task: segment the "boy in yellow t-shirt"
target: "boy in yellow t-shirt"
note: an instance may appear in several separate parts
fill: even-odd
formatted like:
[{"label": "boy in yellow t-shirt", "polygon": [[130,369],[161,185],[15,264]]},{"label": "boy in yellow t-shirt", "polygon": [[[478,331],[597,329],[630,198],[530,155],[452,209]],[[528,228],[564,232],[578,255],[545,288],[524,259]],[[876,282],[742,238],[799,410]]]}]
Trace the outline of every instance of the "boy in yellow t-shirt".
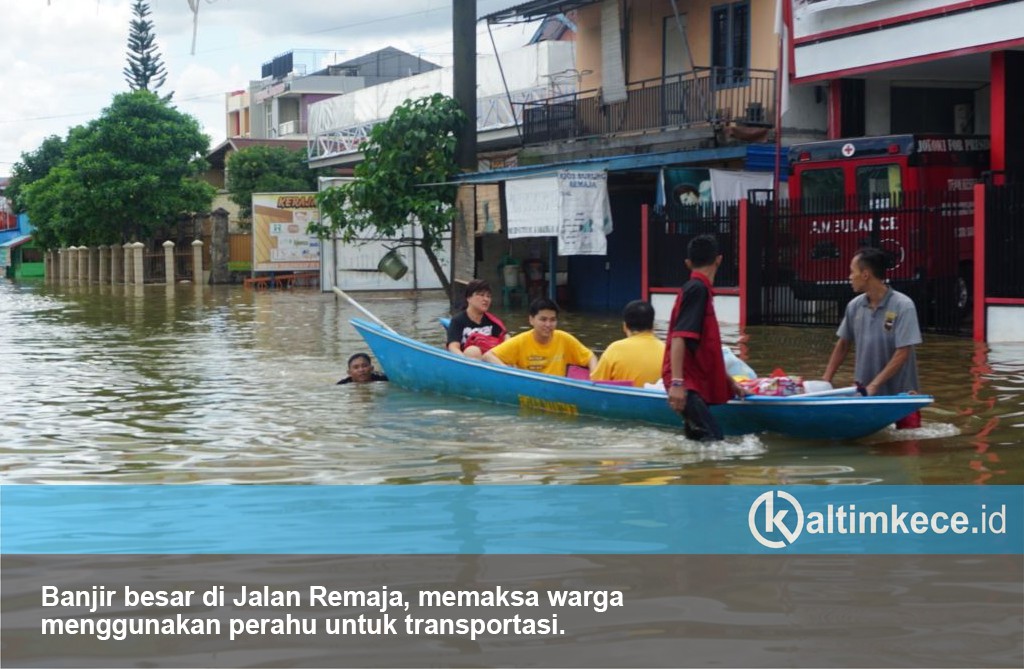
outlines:
[{"label": "boy in yellow t-shirt", "polygon": [[661,378],[665,344],[653,333],[655,312],[653,306],[648,302],[641,300],[633,300],[626,305],[623,312],[623,329],[627,338],[612,342],[602,355],[596,369],[591,375],[591,380],[630,380],[635,387],[643,387],[645,383],[655,383]]},{"label": "boy in yellow t-shirt", "polygon": [[558,306],[551,299],[541,297],[532,301],[529,307],[529,322],[532,329],[511,338],[486,352],[482,358],[491,363],[560,376],[565,376],[568,364],[586,366],[593,373],[597,365],[597,359],[591,351],[570,334],[556,329],[558,320]]}]

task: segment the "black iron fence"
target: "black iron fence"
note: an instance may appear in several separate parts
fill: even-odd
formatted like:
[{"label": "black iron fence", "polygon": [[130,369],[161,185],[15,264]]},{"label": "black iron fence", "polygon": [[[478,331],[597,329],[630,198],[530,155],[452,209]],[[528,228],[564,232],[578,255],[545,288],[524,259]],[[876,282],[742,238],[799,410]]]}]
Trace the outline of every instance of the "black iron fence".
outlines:
[{"label": "black iron fence", "polygon": [[847,302],[854,296],[849,284],[850,263],[857,250],[868,245],[884,250],[889,257],[888,282],[915,301],[922,327],[930,331],[954,334],[967,334],[973,269],[973,192],[961,191],[884,193],[862,198],[834,198],[780,202],[765,198],[750,204],[749,237],[750,271],[748,323],[836,325],[840,321]]},{"label": "black iron fence", "polygon": [[[165,253],[162,249],[158,251],[145,250],[143,255],[144,279],[145,283],[167,283]],[[177,250],[173,253],[174,267],[174,273],[173,282],[188,281],[193,280],[193,256],[192,249],[186,250]]]},{"label": "black iron fence", "polygon": [[143,253],[143,275],[145,283],[165,283],[166,272],[165,267],[164,253],[162,249],[158,251],[145,250]]},{"label": "black iron fence", "polygon": [[651,287],[681,287],[690,276],[685,264],[687,245],[693,237],[703,234],[713,234],[718,241],[724,259],[716,274],[715,285],[721,287],[734,287],[739,285],[739,226],[738,202],[691,205],[672,205],[655,211],[650,218],[648,230],[648,282]]},{"label": "black iron fence", "polygon": [[175,272],[175,282],[194,281],[194,263],[192,249],[188,249],[176,250],[174,254]]},{"label": "black iron fence", "polygon": [[[855,198],[806,199],[798,201],[773,201],[770,191],[752,191],[746,207],[746,322],[751,325],[770,324],[837,326],[853,294],[849,281],[851,260],[858,250],[869,245],[882,249],[889,257],[888,282],[914,299],[922,329],[941,334],[970,335],[972,325],[975,213],[973,189],[929,192],[902,192]],[[648,222],[648,285],[653,288],[680,287],[689,276],[684,263],[688,241],[698,234],[716,235],[724,257],[715,282],[721,288],[739,286],[741,208],[737,202],[708,205],[674,206],[652,212]],[[986,187],[985,210],[986,298],[1024,298],[1024,184]]]},{"label": "black iron fence", "polygon": [[740,77],[733,68],[696,68],[691,72],[632,83],[627,86],[627,100],[620,102],[604,103],[598,90],[591,90],[525,103],[523,113],[524,143],[531,144],[576,138],[670,128],[736,123],[751,126],[772,126],[775,112],[775,72],[770,70],[745,70]]},{"label": "black iron fence", "polygon": [[986,248],[985,285],[987,296],[995,298],[1024,298],[1024,183],[997,186],[987,186],[986,191]]}]

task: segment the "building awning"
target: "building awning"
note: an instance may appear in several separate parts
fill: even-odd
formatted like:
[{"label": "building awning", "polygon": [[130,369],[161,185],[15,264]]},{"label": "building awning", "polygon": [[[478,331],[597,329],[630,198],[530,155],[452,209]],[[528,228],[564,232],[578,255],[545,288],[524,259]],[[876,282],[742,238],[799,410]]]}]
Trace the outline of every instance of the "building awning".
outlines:
[{"label": "building awning", "polygon": [[33,235],[24,235],[15,237],[4,242],[0,243],[0,248],[14,248],[31,241]]},{"label": "building awning", "polygon": [[623,171],[640,171],[647,170],[656,171],[662,167],[671,166],[694,165],[718,161],[745,159],[748,155],[748,146],[743,145],[716,148],[646,154],[632,154],[526,166],[506,168],[484,172],[467,173],[452,178],[459,183],[496,183],[519,178],[532,177],[567,169],[602,170],[610,172]]},{"label": "building awning", "polygon": [[479,20],[485,20],[489,23],[508,23],[529,22],[555,15],[565,13],[587,5],[595,4],[598,0],[534,0],[530,2],[525,2],[481,16]]},{"label": "building awning", "polygon": [[[774,172],[776,167],[776,157],[779,152],[775,144],[749,144],[744,168],[749,171],[768,172]],[[788,181],[788,171],[787,148],[782,148],[778,165],[781,172],[780,181]]]}]

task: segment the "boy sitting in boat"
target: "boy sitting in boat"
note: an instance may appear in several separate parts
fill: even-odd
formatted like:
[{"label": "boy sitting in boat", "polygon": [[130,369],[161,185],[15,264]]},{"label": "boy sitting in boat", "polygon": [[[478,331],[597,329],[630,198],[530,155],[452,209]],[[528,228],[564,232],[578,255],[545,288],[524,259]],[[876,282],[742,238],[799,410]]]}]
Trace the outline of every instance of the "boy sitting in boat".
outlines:
[{"label": "boy sitting in boat", "polygon": [[349,357],[347,366],[348,376],[340,380],[337,385],[353,383],[364,383],[382,381],[389,381],[388,377],[383,373],[375,371],[369,355],[362,352],[358,352]]},{"label": "boy sitting in boat", "polygon": [[529,308],[529,322],[532,329],[511,338],[484,353],[483,359],[491,363],[565,377],[568,364],[587,367],[592,374],[598,365],[594,353],[571,335],[557,329],[559,306],[547,297],[540,297],[531,302]]},{"label": "boy sitting in boat", "polygon": [[447,349],[452,352],[461,354],[474,359],[481,359],[484,353],[507,339],[507,330],[500,319],[488,312],[492,299],[491,286],[485,280],[475,279],[467,284],[465,294],[467,304],[466,309],[453,317],[447,329]]},{"label": "boy sitting in boat", "polygon": [[642,300],[633,300],[626,305],[623,311],[623,328],[626,338],[611,343],[602,355],[595,370],[591,375],[591,379],[596,381],[623,380],[631,381],[634,387],[644,387],[645,384],[657,382],[661,378],[665,345],[654,333],[655,310],[650,303]]}]

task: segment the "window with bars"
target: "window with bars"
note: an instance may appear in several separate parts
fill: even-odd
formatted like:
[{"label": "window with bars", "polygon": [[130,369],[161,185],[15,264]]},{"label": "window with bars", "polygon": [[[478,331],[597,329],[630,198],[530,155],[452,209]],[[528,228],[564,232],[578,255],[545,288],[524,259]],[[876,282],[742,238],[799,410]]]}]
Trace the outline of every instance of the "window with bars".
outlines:
[{"label": "window with bars", "polygon": [[726,5],[719,5],[712,8],[711,23],[712,28],[711,61],[716,87],[743,86],[748,85],[748,77],[750,50],[750,4],[747,0]]}]

